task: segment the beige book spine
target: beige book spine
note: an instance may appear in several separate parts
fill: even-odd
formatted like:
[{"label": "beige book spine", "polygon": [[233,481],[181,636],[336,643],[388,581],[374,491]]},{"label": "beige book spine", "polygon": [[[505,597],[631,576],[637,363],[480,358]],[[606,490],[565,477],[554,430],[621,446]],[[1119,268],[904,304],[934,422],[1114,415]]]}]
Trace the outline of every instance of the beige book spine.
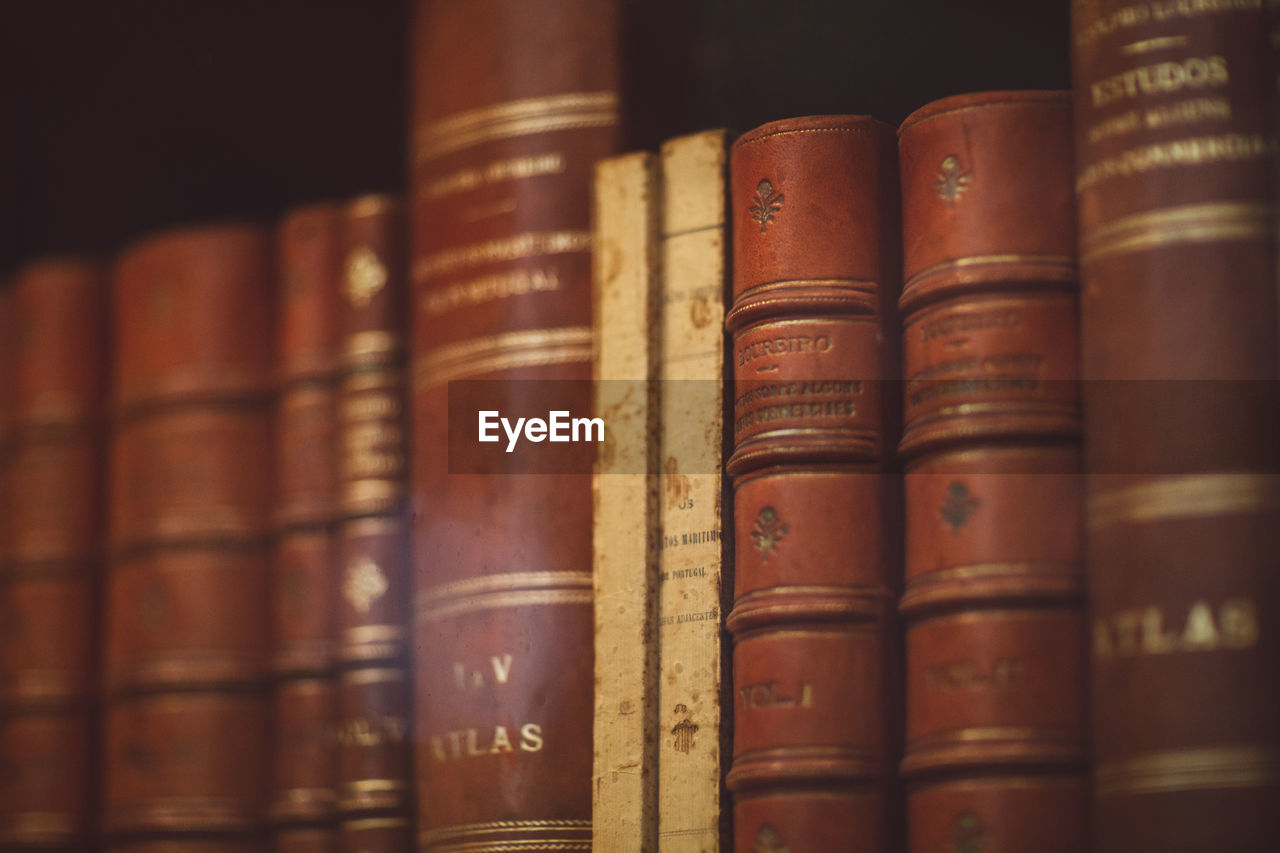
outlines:
[{"label": "beige book spine", "polygon": [[660,417],[659,686],[659,850],[663,853],[711,853],[728,848],[722,779],[727,754],[725,690],[729,687],[722,625],[724,596],[728,583],[723,527],[725,491],[721,486],[724,450],[724,311],[726,288],[726,197],[727,131],[709,131],[668,141],[661,151],[664,192],[662,231],[662,316],[660,364]]},{"label": "beige book spine", "polygon": [[593,572],[595,628],[595,696],[593,772],[593,849],[630,853],[655,853],[657,822],[657,648],[655,634],[657,614],[657,419],[656,382],[660,189],[657,157],[646,152],[605,159],[597,165],[593,189],[593,205],[596,414],[606,425],[606,443],[598,458],[594,480]]}]

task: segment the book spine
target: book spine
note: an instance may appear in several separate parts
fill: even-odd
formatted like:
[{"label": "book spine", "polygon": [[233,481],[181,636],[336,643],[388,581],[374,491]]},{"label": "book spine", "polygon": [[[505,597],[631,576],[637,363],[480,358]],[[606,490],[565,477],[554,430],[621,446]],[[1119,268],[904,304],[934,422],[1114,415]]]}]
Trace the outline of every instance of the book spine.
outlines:
[{"label": "book spine", "polygon": [[905,581],[901,609],[906,622],[906,746],[902,770],[908,789],[908,850],[919,852],[981,843],[983,850],[1088,849],[1088,811],[1082,508],[1074,198],[1065,163],[1072,162],[1071,99],[1066,92],[987,92],[941,99],[914,112],[899,130],[903,215],[904,430],[900,448],[905,464]]},{"label": "book spine", "polygon": [[725,468],[734,479],[734,603],[727,624],[733,635],[733,761],[726,781],[734,797],[735,849],[837,849],[861,852],[895,850],[899,833],[893,788],[899,708],[892,603],[897,585],[897,498],[884,466],[897,433],[894,387],[897,360],[896,311],[899,245],[897,169],[892,128],[863,116],[815,116],[765,124],[736,141],[731,156],[734,303],[726,319],[733,338],[735,449]]},{"label": "book spine", "polygon": [[593,848],[620,853],[656,853],[658,773],[657,724],[658,667],[657,620],[658,549],[657,330],[659,326],[659,248],[661,189],[658,157],[639,152],[606,159],[596,165],[592,197],[595,415],[608,425],[607,449],[598,454],[594,479],[593,588],[595,623],[595,707],[593,729]]},{"label": "book spine", "polygon": [[174,230],[151,237],[121,253],[114,272],[114,416],[108,508],[111,565],[105,592],[104,682],[106,689],[102,821],[112,851],[206,843],[219,850],[260,851],[269,765],[266,680],[272,521],[273,295],[268,235],[252,225],[229,225]]},{"label": "book spine", "polygon": [[[414,285],[414,367],[416,643],[433,654],[419,658],[416,674],[420,850],[454,850],[482,844],[537,845],[549,850],[588,850],[591,836],[592,708],[591,516],[590,455],[570,472],[506,478],[449,470],[466,460],[447,451],[448,388],[468,379],[498,380],[499,409],[542,404],[543,394],[530,380],[588,380],[591,371],[589,186],[593,162],[616,151],[618,142],[617,4],[609,0],[484,0],[467,4],[418,3],[412,30],[412,274]],[[459,85],[438,86],[440,68],[450,68]],[[591,410],[585,393],[573,406],[575,413]]]},{"label": "book spine", "polygon": [[0,760],[7,769],[0,782],[0,845],[55,851],[87,850],[95,845],[94,779],[96,769],[98,596],[102,564],[102,426],[106,387],[105,283],[99,265],[89,260],[59,259],[35,262],[18,272],[12,296],[11,416],[12,431],[8,457],[6,512],[8,558],[0,588],[5,628],[0,634]]},{"label": "book spine", "polygon": [[279,272],[280,298],[276,343],[278,394],[276,409],[276,536],[272,567],[272,782],[268,805],[275,851],[295,853],[336,850],[336,688],[334,666],[334,608],[336,552],[335,509],[337,486],[337,381],[339,287],[341,267],[341,219],[338,204],[318,204],[292,211],[281,221],[277,233],[277,268]]},{"label": "book spine", "polygon": [[410,588],[408,534],[408,448],[405,419],[406,281],[402,207],[398,197],[373,195],[350,200],[342,209],[342,307],[339,397],[339,575],[336,579],[338,684],[337,689],[338,806],[341,814],[340,849],[349,853],[396,853],[412,849],[412,772],[408,623]]},{"label": "book spine", "polygon": [[1280,513],[1277,299],[1274,3],[1154,3],[1132,6],[1115,0],[1092,0],[1071,6],[1081,278],[1082,369],[1086,412],[1088,564],[1092,625],[1092,700],[1096,849],[1101,853],[1206,849],[1261,850],[1274,847],[1280,774],[1280,688],[1273,672],[1280,653],[1280,589],[1275,570]]},{"label": "book spine", "polygon": [[728,288],[726,207],[729,134],[716,130],[668,141],[662,148],[663,203],[659,438],[660,442],[659,676],[659,848],[664,851],[714,851],[729,850],[731,814],[723,789],[729,751],[727,637],[722,628],[728,594],[723,517],[730,507],[722,486],[726,444],[724,398],[726,384],[724,315]]}]

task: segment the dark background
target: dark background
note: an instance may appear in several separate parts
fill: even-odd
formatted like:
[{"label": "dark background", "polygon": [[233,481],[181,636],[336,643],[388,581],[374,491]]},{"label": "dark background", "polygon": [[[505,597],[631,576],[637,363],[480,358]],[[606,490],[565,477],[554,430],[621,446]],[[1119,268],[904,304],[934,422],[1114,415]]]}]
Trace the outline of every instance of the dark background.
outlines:
[{"label": "dark background", "polygon": [[[166,225],[227,217],[274,218],[294,204],[405,186],[407,7],[403,0],[27,0],[5,4],[0,36],[0,273],[41,254],[84,250],[110,252],[136,236]],[[808,113],[867,113],[896,124],[919,105],[952,93],[997,88],[1062,88],[1068,86],[1067,4],[1016,0],[624,0],[631,147],[653,147],[666,136],[716,126],[745,130],[769,120]]]}]

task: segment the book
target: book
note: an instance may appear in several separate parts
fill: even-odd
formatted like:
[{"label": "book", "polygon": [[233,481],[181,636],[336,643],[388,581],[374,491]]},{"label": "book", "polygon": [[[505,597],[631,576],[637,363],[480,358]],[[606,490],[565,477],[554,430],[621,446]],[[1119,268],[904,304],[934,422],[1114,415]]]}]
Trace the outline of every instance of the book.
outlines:
[{"label": "book", "polygon": [[902,774],[907,787],[908,851],[949,849],[1082,851],[1088,848],[1088,749],[1083,554],[1083,500],[1075,213],[1070,171],[1062,166],[1072,161],[1071,102],[1067,92],[1009,91],[958,95],[930,103],[910,115],[898,130],[903,206],[904,283],[899,305],[903,323],[904,425],[900,447],[905,473],[905,579],[901,609],[906,625],[906,735]]},{"label": "book", "polygon": [[730,167],[734,302],[725,319],[732,336],[734,450],[725,467],[733,479],[734,603],[726,624],[733,635],[733,757],[726,781],[733,795],[735,850],[894,850],[900,833],[894,784],[900,710],[896,627],[892,612],[898,583],[899,506],[893,479],[885,472],[897,435],[897,305],[900,242],[896,149],[892,128],[864,116],[809,116],[764,124],[734,142]]},{"label": "book", "polygon": [[99,593],[103,566],[103,423],[106,389],[105,279],[100,264],[91,259],[66,257],[31,261],[16,274],[7,306],[11,325],[1,330],[10,362],[4,372],[8,433],[3,439],[4,473],[5,566],[0,581],[4,631],[0,631],[0,764],[0,847],[78,850],[95,845]]},{"label": "book", "polygon": [[369,195],[347,201],[341,211],[341,291],[339,371],[338,517],[339,571],[334,580],[338,663],[337,728],[340,849],[349,853],[393,853],[411,850],[413,804],[409,677],[408,444],[406,430],[405,382],[407,285],[402,206],[397,196]]},{"label": "book", "polygon": [[290,210],[279,222],[276,233],[279,306],[275,339],[277,395],[275,414],[275,541],[271,582],[272,774],[267,810],[276,849],[293,853],[334,850],[337,840],[337,792],[335,632],[338,391],[337,386],[341,259],[341,209],[336,203],[320,203]]},{"label": "book", "polygon": [[593,727],[592,847],[622,853],[653,853],[657,850],[658,728],[658,394],[657,375],[660,292],[659,244],[662,189],[659,159],[646,151],[603,159],[596,165],[592,186],[594,349],[594,414],[607,425],[606,446],[597,457],[593,485],[594,712]]},{"label": "book", "polygon": [[1101,853],[1214,849],[1261,850],[1273,847],[1280,782],[1280,688],[1273,675],[1280,652],[1280,636],[1268,629],[1280,613],[1275,567],[1280,511],[1276,256],[1276,141],[1274,16],[1266,3],[1128,5],[1109,1],[1072,3],[1072,39],[1081,283],[1082,376],[1085,389],[1088,569],[1091,614],[1095,849]]},{"label": "book", "polygon": [[724,317],[728,286],[727,179],[729,133],[719,129],[668,140],[662,147],[661,321],[658,378],[661,384],[658,431],[660,460],[659,489],[659,690],[658,846],[662,851],[716,851],[730,848],[730,811],[723,784],[730,747],[728,645],[723,623],[730,586],[722,519],[732,510],[722,483],[727,440],[725,405],[726,370]]},{"label": "book", "polygon": [[[432,653],[417,657],[414,681],[420,851],[500,845],[583,851],[591,847],[592,703],[591,449],[573,444],[565,468],[533,475],[506,474],[509,454],[476,441],[476,408],[463,418],[448,397],[489,383],[496,411],[525,417],[546,404],[550,381],[583,381],[563,409],[577,416],[590,412],[591,332],[589,186],[593,163],[619,149],[618,11],[614,2],[485,0],[466,4],[415,3],[411,28],[411,122],[410,233],[413,292],[413,381],[415,642]],[[494,474],[478,473],[476,453],[491,447]],[[446,420],[451,408],[460,419],[452,434]],[[439,85],[440,69],[449,69],[452,85]]]},{"label": "book", "polygon": [[122,251],[113,269],[111,312],[114,347],[107,539],[112,557],[104,593],[103,683],[106,687],[102,785],[104,833],[112,850],[138,850],[207,843],[217,850],[259,850],[268,777],[267,634],[272,523],[273,301],[270,234],[258,226],[236,223],[175,228],[146,237]]}]

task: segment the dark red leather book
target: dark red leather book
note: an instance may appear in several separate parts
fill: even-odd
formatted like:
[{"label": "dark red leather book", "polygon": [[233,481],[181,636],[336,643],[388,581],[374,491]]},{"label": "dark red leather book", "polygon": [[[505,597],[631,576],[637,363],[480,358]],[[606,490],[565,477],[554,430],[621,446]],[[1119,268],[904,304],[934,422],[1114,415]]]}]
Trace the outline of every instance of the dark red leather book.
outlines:
[{"label": "dark red leather book", "polygon": [[336,851],[337,838],[336,690],[334,665],[337,459],[338,367],[341,257],[341,216],[338,204],[316,204],[290,211],[277,228],[277,264],[280,299],[276,343],[278,394],[276,409],[276,534],[272,584],[272,781],[268,807],[275,851]]},{"label": "dark red leather book", "polygon": [[1074,200],[1067,163],[1072,162],[1071,99],[1066,92],[984,92],[941,99],[914,112],[899,129],[904,247],[903,326],[905,509],[905,581],[901,609],[906,622],[906,743],[901,772],[907,785],[908,850],[1085,851],[1088,846],[1085,626],[1082,554],[1082,476]]},{"label": "dark red leather book", "polygon": [[103,778],[104,824],[113,851],[207,844],[218,850],[260,850],[269,774],[268,713],[264,684],[268,669],[270,537],[273,532],[272,446],[274,294],[270,239],[266,232],[249,224],[178,228],[146,238],[121,253],[113,275],[113,312],[116,349],[109,519],[112,559],[105,595],[104,680],[107,692]]},{"label": "dark red leather book", "polygon": [[23,267],[14,281],[5,347],[11,358],[7,377],[9,440],[3,452],[7,457],[3,525],[7,554],[0,587],[4,629],[0,633],[0,765],[0,846],[62,851],[94,848],[97,705],[98,594],[102,568],[103,462],[102,443],[107,364],[104,273],[95,261],[69,258],[38,261]]},{"label": "dark red leather book", "polygon": [[1071,6],[1082,302],[1082,364],[1086,412],[1088,563],[1093,640],[1092,699],[1096,848],[1100,853],[1209,850],[1258,851],[1274,849],[1280,821],[1280,684],[1274,676],[1280,656],[1280,576],[1275,570],[1280,544],[1280,396],[1277,324],[1275,10],[1265,3],[1157,3],[1135,6],[1116,0],[1092,0]]},{"label": "dark red leather book", "polygon": [[349,853],[395,853],[412,849],[412,756],[410,734],[409,658],[408,463],[405,406],[405,361],[407,353],[407,283],[402,204],[396,196],[372,195],[346,202],[341,212],[341,261],[339,334],[338,572],[333,585],[337,639],[335,653],[340,666],[336,691],[339,810],[341,815],[340,849]]},{"label": "dark red leather book", "polygon": [[[473,474],[462,454],[448,454],[448,384],[477,379],[498,380],[500,406],[544,398],[528,380],[591,378],[589,186],[594,162],[619,148],[618,4],[609,0],[486,0],[465,4],[415,2],[411,34],[411,272],[413,284],[413,491],[416,644],[431,653],[418,656],[414,678],[420,850],[459,849],[473,844],[583,851],[590,848],[592,745],[591,481],[589,456],[574,472],[512,476]],[[450,68],[452,85],[439,85],[441,68]],[[578,412],[590,412],[590,399],[583,394]]]},{"label": "dark red leather book", "polygon": [[897,437],[896,372],[898,363],[895,307],[900,279],[897,165],[892,127],[861,116],[810,116],[765,124],[741,137],[732,148],[733,304],[725,321],[732,336],[734,451],[725,467],[734,480],[734,605],[726,623],[733,636],[733,758],[726,782],[733,793],[735,850],[896,850],[900,831],[893,783],[900,706],[893,608],[898,582],[899,498],[884,467]]}]

